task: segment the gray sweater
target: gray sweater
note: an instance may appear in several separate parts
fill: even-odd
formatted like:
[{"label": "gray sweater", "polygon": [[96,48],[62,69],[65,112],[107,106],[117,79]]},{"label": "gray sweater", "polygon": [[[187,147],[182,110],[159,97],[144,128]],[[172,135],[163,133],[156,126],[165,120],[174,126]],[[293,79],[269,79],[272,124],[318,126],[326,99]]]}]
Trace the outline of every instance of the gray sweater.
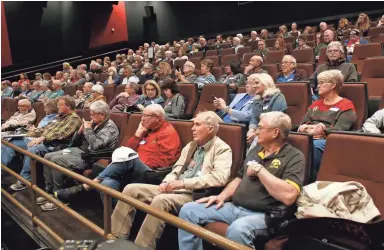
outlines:
[{"label": "gray sweater", "polygon": [[164,110],[167,117],[174,116],[184,115],[185,105],[185,99],[181,94],[177,93],[170,99],[168,99],[165,101]]},{"label": "gray sweater", "polygon": [[379,110],[372,115],[373,116],[368,119],[367,119],[362,128],[364,132],[373,133],[384,133],[384,108],[380,110]]}]

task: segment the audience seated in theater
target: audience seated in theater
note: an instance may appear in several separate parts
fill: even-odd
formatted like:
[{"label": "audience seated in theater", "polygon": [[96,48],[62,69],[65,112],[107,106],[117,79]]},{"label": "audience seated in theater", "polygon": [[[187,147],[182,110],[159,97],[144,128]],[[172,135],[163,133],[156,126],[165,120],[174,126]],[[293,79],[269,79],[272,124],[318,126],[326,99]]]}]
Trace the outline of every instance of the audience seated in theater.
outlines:
[{"label": "audience seated in theater", "polygon": [[384,134],[384,108],[380,110],[379,110],[373,114],[370,118],[367,119],[363,125],[362,129],[364,132],[373,133]]},{"label": "audience seated in theater", "polygon": [[[51,97],[53,93],[52,92],[49,88],[49,82],[44,80],[40,81],[41,90],[44,92],[39,96],[39,97],[38,101],[43,102],[44,102]],[[52,86],[54,86],[53,83]],[[59,80],[54,80],[57,81]],[[54,99],[53,97],[52,99]]]},{"label": "audience seated in theater", "polygon": [[50,81],[52,80],[52,77],[50,73],[47,72],[43,74],[43,80]]},{"label": "audience seated in theater", "polygon": [[60,80],[58,81],[63,82],[64,81],[63,74],[61,71],[57,71],[53,80]]},{"label": "audience seated in theater", "polygon": [[11,97],[11,96],[13,92],[13,90],[11,86],[10,87],[11,83],[9,80],[6,80],[1,82],[1,96],[2,98]]},{"label": "audience seated in theater", "polygon": [[315,182],[321,163],[322,155],[324,150],[328,133],[332,131],[347,131],[352,129],[357,119],[354,104],[349,100],[339,96],[339,92],[342,87],[344,76],[339,70],[329,70],[321,73],[317,76],[319,89],[318,92],[321,99],[312,103],[308,109],[302,121],[298,131],[310,134],[312,134],[314,138],[314,159],[312,167],[311,179]]},{"label": "audience seated in theater", "polygon": [[12,92],[10,96],[8,97],[10,98],[14,98],[18,97],[21,93],[22,91],[21,86],[17,83],[19,82],[12,82],[11,86],[12,90]]},{"label": "audience seated in theater", "polygon": [[384,14],[379,21],[378,19],[377,27],[379,27],[384,26]]},{"label": "audience seated in theater", "polygon": [[326,22],[321,22],[319,25],[321,35],[322,34],[327,30],[328,26]]},{"label": "audience seated in theater", "polygon": [[256,79],[251,75],[248,79],[245,85],[246,93],[240,93],[235,96],[229,106],[227,106],[225,101],[221,98],[216,98],[213,102],[214,106],[216,109],[216,113],[222,118],[225,123],[239,123],[248,124],[251,118],[252,107],[255,97],[256,93],[253,87],[256,83]]},{"label": "audience seated in theater", "polygon": [[182,50],[184,49],[180,50],[179,51],[176,58],[174,59],[175,61],[178,60],[188,60],[188,56],[187,55],[186,50]]},{"label": "audience seated in theater", "polygon": [[126,112],[130,106],[136,104],[140,96],[140,95],[136,94],[140,87],[136,82],[128,82],[125,87],[125,91],[119,94],[110,102],[109,106],[112,112]]},{"label": "audience seated in theater", "polygon": [[13,98],[17,99],[21,99],[22,96],[27,96],[31,91],[32,93],[32,89],[29,88],[30,84],[26,82],[23,82],[21,85],[21,93],[17,96]]},{"label": "audience seated in theater", "polygon": [[[96,82],[94,78],[94,74],[91,72],[87,72],[85,75],[85,82],[83,83],[87,82],[91,82],[95,84]],[[81,86],[83,86],[82,84]]]},{"label": "audience seated in theater", "polygon": [[19,79],[18,83],[20,86],[22,82],[28,82],[29,84],[29,80],[28,77],[26,73],[21,73],[19,77],[21,78]]},{"label": "audience seated in theater", "polygon": [[205,55],[205,54],[208,49],[208,45],[206,39],[202,37],[202,38],[199,39],[199,42],[200,46],[199,51],[203,51],[204,55]]},{"label": "audience seated in theater", "polygon": [[[49,99],[44,102],[44,110],[46,114],[46,115],[39,123],[37,128],[42,128],[46,126],[56,119],[58,115],[58,109],[57,105],[58,103],[57,99]],[[36,129],[36,128],[33,124],[28,127],[29,132],[30,131],[32,131]]]},{"label": "audience seated in theater", "polygon": [[58,80],[54,80],[52,83],[52,94],[48,97],[51,99],[56,99],[57,97],[64,96],[65,94],[63,90],[62,89],[62,82],[61,82]]},{"label": "audience seated in theater", "polygon": [[236,54],[238,53],[238,49],[241,48],[245,47],[239,43],[241,43],[241,42],[240,38],[236,37],[233,38],[233,43],[232,48],[234,48]]},{"label": "audience seated in theater", "polygon": [[280,34],[284,37],[282,38],[285,38],[291,36],[290,33],[289,33],[286,25],[283,25],[279,27]]},{"label": "audience seated in theater", "polygon": [[235,61],[230,61],[224,68],[225,74],[220,77],[218,81],[218,82],[227,84],[229,87],[229,93],[232,94],[236,94],[239,86],[243,86],[245,83],[247,79],[243,74],[240,65],[240,63]]},{"label": "audience seated in theater", "polygon": [[243,35],[241,33],[237,33],[239,34],[236,34],[236,38],[237,37],[242,40],[243,40]]},{"label": "audience seated in theater", "polygon": [[251,38],[247,41],[250,42],[255,42],[260,40],[261,39],[257,36],[257,32],[255,31],[251,31],[250,36]]},{"label": "audience seated in theater", "polygon": [[[44,158],[65,168],[77,173],[80,173],[86,169],[91,168],[90,163],[84,160],[81,156],[81,154],[91,151],[96,151],[110,149],[115,149],[118,143],[119,131],[116,125],[110,118],[110,111],[108,105],[102,101],[95,101],[90,107],[90,111],[91,121],[85,121],[83,118],[81,127],[75,132],[72,138],[72,146],[59,151],[45,154]],[[50,167],[44,166],[45,189],[47,193],[52,194],[58,199],[57,191],[68,187],[69,179],[70,179],[67,175]],[[37,204],[45,211],[51,211],[58,208],[55,204],[42,197],[37,197]]]},{"label": "audience seated in theater", "polygon": [[247,135],[247,143],[250,144],[254,139],[257,140],[257,130],[260,119],[261,114],[273,111],[277,111],[286,112],[288,108],[285,97],[281,92],[275,85],[273,80],[271,76],[265,73],[259,74],[254,74],[250,76],[254,82],[253,87],[255,90],[256,96],[252,106],[251,118]]},{"label": "audience seated in theater", "polygon": [[349,31],[352,29],[348,28],[348,20],[345,18],[341,18],[338,23],[338,29],[336,30],[338,41],[343,42],[344,36],[344,32]]},{"label": "audience seated in theater", "polygon": [[318,98],[314,95],[317,91],[317,77],[321,72],[329,70],[334,69],[340,70],[344,77],[344,82],[357,82],[357,74],[355,66],[351,63],[345,62],[344,49],[340,42],[331,42],[327,47],[326,55],[327,57],[324,64],[318,65],[313,75],[309,79],[310,85],[312,89],[313,93],[312,92],[314,101]]},{"label": "audience seated in theater", "polygon": [[307,81],[308,77],[306,71],[301,69],[297,69],[296,66],[296,60],[293,56],[289,55],[285,55],[282,59],[281,63],[281,67],[282,71],[276,76],[276,83],[282,82],[301,81]]},{"label": "audience seated in theater", "polygon": [[104,85],[116,85],[120,84],[121,80],[121,79],[115,67],[109,67],[108,70],[108,75],[109,75],[107,80],[105,80]]},{"label": "audience seated in theater", "polygon": [[233,38],[232,36],[228,36],[226,40],[226,42],[232,46],[232,42]]},{"label": "audience seated in theater", "polygon": [[267,56],[270,51],[267,47],[266,49],[266,44],[265,40],[261,39],[260,41],[259,39],[258,45],[258,49],[253,52],[256,53],[262,57],[263,59],[264,60],[265,60]]},{"label": "audience seated in theater", "polygon": [[273,51],[285,51],[287,54],[287,49],[285,43],[284,38],[280,37],[276,39],[273,49]]},{"label": "audience seated in theater", "polygon": [[76,105],[76,109],[82,109],[84,106],[86,100],[94,98],[93,97],[91,93],[92,91],[92,87],[95,85],[91,82],[86,82],[83,87],[83,91],[79,90],[77,90],[75,95],[74,96],[75,103]]},{"label": "audience seated in theater", "polygon": [[[121,191],[128,184],[133,182],[140,183],[144,182],[144,172],[154,170],[158,168],[166,168],[170,167],[176,162],[180,155],[181,145],[180,137],[172,125],[165,120],[165,114],[162,106],[155,104],[151,104],[145,108],[141,121],[134,135],[125,143],[124,147],[117,148],[112,155],[119,155],[120,158],[125,157],[126,161],[115,162],[110,165],[93,180],[102,184],[116,190]],[[85,184],[75,186],[57,191],[57,198],[65,200],[83,191],[87,191],[92,188]],[[129,155],[137,152],[137,158],[127,159]],[[116,204],[116,199],[112,201]]]},{"label": "audience seated in theater", "polygon": [[[268,72],[266,70],[262,69],[263,59],[261,56],[256,55],[250,58],[249,65],[245,67],[244,71],[244,75],[247,76],[252,75],[250,74],[260,73],[264,73],[268,74]],[[259,43],[261,42],[260,40]]]},{"label": "audience seated in theater", "polygon": [[107,61],[105,62],[104,63],[103,72],[101,73],[109,73],[108,69],[112,66],[111,62]]},{"label": "audience seated in theater", "polygon": [[143,68],[145,63],[149,63],[149,61],[145,62],[140,58],[138,57],[134,63],[132,65],[133,73],[136,74],[138,72],[142,71]]},{"label": "audience seated in theater", "polygon": [[215,45],[219,46],[220,45],[224,43],[223,36],[220,34],[219,33],[216,37],[216,40]]},{"label": "audience seated in theater", "polygon": [[42,74],[40,73],[36,73],[35,76],[35,80],[39,80],[39,81],[43,80]]},{"label": "audience seated in theater", "polygon": [[102,67],[100,64],[95,61],[92,61],[90,65],[90,72],[91,72],[95,74],[99,74],[103,72]]},{"label": "audience seated in theater", "polygon": [[[146,203],[151,204],[151,207],[170,213],[177,213],[184,204],[193,201],[192,196],[192,191],[197,189],[226,186],[229,178],[232,161],[232,151],[230,147],[216,135],[219,128],[219,123],[217,115],[211,111],[206,111],[198,114],[193,121],[194,125],[192,129],[193,137],[193,141],[187,144],[183,149],[180,157],[174,166],[172,172],[168,174],[160,185],[134,184],[127,185],[124,189],[123,194]],[[166,222],[148,214],[136,237],[135,244],[148,249],[156,249],[156,240],[161,237]],[[127,239],[130,233],[134,215],[130,211],[136,209],[123,202],[119,201],[112,215],[112,234],[118,238]]]},{"label": "audience seated in theater", "polygon": [[200,48],[200,44],[196,43],[195,42],[192,46],[192,48],[190,52],[191,55],[197,52],[199,52]]},{"label": "audience seated in theater", "polygon": [[310,26],[306,26],[302,34],[303,35],[307,35],[311,33],[312,29],[312,27]]},{"label": "audience seated in theater", "polygon": [[360,30],[356,29],[352,29],[350,32],[350,39],[345,41],[345,44],[344,44],[347,50],[347,56],[346,61],[349,62],[351,61],[355,45],[358,44],[366,44],[370,43],[366,40],[362,38],[360,38]]},{"label": "audience seated in theater", "polygon": [[106,102],[107,101],[105,96],[103,95],[104,91],[104,89],[102,85],[93,85],[91,91],[91,96],[93,97],[85,99],[83,108],[89,108],[91,104],[97,101],[102,101]]},{"label": "audience seated in theater", "polygon": [[160,87],[162,86],[164,81],[168,79],[172,79],[171,74],[172,74],[172,70],[170,64],[166,62],[160,62],[157,68],[157,72],[154,79],[158,84]]},{"label": "audience seated in theater", "polygon": [[267,31],[269,30],[263,29],[262,29],[260,33],[262,39],[264,40],[268,39],[272,39],[273,38],[273,34],[271,34]]},{"label": "audience seated in theater", "polygon": [[296,50],[303,49],[312,48],[306,44],[307,42],[307,38],[306,36],[302,36],[298,38],[298,46],[294,49]]},{"label": "audience seated in theater", "polygon": [[320,52],[322,48],[326,47],[333,41],[334,37],[334,32],[330,30],[326,30],[324,33],[324,42],[317,45],[315,49],[315,55],[317,59],[320,55]]},{"label": "audience seated in theater", "polygon": [[292,36],[292,33],[297,33],[297,37],[298,37],[302,34],[301,33],[298,29],[297,31],[297,23],[295,22],[294,21],[291,25],[291,31],[288,32],[289,36]]},{"label": "audience seated in theater", "polygon": [[[235,179],[231,181],[219,195],[202,198],[196,201],[185,204],[181,209],[178,217],[191,223],[203,226],[211,222],[223,222],[229,224],[226,234],[226,238],[255,249],[254,241],[258,241],[262,237],[270,236],[265,220],[265,212],[281,206],[289,207],[295,203],[303,185],[305,168],[305,159],[303,153],[288,143],[287,139],[292,125],[289,116],[280,112],[270,112],[261,115],[261,119],[258,125],[257,135],[259,139],[259,144],[249,152]],[[179,228],[178,235],[179,249],[203,249],[203,241],[196,236]]]},{"label": "audience seated in theater", "polygon": [[64,85],[62,86],[66,86],[71,84],[70,75],[70,73],[63,73],[63,83]]},{"label": "audience seated in theater", "polygon": [[[17,128],[22,126],[25,127],[30,125],[34,123],[36,119],[36,114],[34,109],[32,108],[31,103],[28,99],[18,100],[18,110],[20,111],[15,112],[6,122],[1,125],[1,131],[13,131]],[[3,145],[2,148],[3,150]]]},{"label": "audience seated in theater", "polygon": [[165,114],[167,118],[176,118],[179,116],[184,114],[185,107],[186,103],[184,96],[180,94],[180,91],[178,85],[175,80],[169,78],[165,80],[164,80],[163,84],[161,87],[167,99],[164,104],[164,108]]},{"label": "audience seated in theater", "polygon": [[33,91],[32,91],[26,95],[22,94],[19,95],[19,99],[29,99],[31,102],[32,103],[36,102],[39,99],[40,95],[44,92],[41,89],[41,82],[39,81],[35,81],[33,84]]},{"label": "audience seated in theater", "polygon": [[139,78],[134,74],[133,75],[133,70],[131,66],[129,65],[128,65],[123,68],[123,80],[121,84],[125,85],[126,84],[130,82],[134,82],[137,83],[139,82]]},{"label": "audience seated in theater", "polygon": [[368,32],[370,27],[370,19],[368,15],[364,13],[360,13],[358,19],[355,24],[355,29],[359,29],[360,31],[361,36],[366,37],[364,36],[368,36]]},{"label": "audience seated in theater", "polygon": [[[22,138],[12,139],[10,142],[16,146],[26,150],[31,153],[42,156],[51,151],[56,146],[63,143],[66,143],[65,140],[70,139],[74,132],[78,130],[81,124],[81,120],[74,110],[75,108],[75,103],[72,97],[66,96],[58,98],[58,111],[59,115],[56,120],[43,128],[39,128],[28,132],[26,137]],[[13,149],[6,146],[2,146],[1,155],[1,163],[8,166],[11,161],[17,153]],[[23,168],[20,174],[25,180],[31,181],[30,164],[30,157],[26,156],[24,158]],[[18,191],[28,188],[25,184],[20,181],[18,181],[10,187],[13,190]]]},{"label": "audience seated in theater", "polygon": [[176,81],[179,83],[194,83],[197,78],[196,74],[194,74],[195,66],[192,62],[188,61],[183,65],[183,72],[184,74],[181,73],[181,70],[175,70]]},{"label": "audience seated in theater", "polygon": [[188,44],[188,51],[189,53],[192,49],[192,46],[195,42],[196,41],[192,38],[188,38],[187,42]]},{"label": "audience seated in theater", "polygon": [[70,64],[68,62],[64,62],[63,64],[63,68],[62,73],[70,73]]},{"label": "audience seated in theater", "polygon": [[149,63],[145,63],[141,71],[141,75],[139,77],[139,84],[143,84],[147,81],[149,80],[153,80],[154,78],[155,72],[153,70],[153,65]]},{"label": "audience seated in theater", "polygon": [[208,59],[205,59],[201,61],[201,74],[195,81],[198,85],[199,90],[200,90],[207,84],[216,82],[216,80],[214,76],[213,76],[211,72],[213,68],[214,65],[212,60]]},{"label": "audience seated in theater", "polygon": [[158,84],[153,80],[147,80],[142,87],[142,93],[143,93],[139,98],[137,102],[137,105],[141,111],[143,111],[145,107],[146,107],[151,104],[159,104],[164,107],[164,100],[161,95],[161,90]]}]

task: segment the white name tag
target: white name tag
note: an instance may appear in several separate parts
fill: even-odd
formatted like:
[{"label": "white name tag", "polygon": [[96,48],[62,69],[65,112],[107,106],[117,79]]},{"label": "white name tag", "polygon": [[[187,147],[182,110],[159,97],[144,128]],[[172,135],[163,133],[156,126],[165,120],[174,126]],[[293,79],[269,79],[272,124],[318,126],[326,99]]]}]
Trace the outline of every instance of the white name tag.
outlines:
[{"label": "white name tag", "polygon": [[263,106],[263,110],[267,110],[268,108],[268,106]]},{"label": "white name tag", "polygon": [[248,161],[247,164],[247,166],[251,165],[258,164],[258,162],[254,160],[250,161]]},{"label": "white name tag", "polygon": [[144,145],[146,142],[147,141],[143,140],[139,142],[140,145]]},{"label": "white name tag", "polygon": [[331,110],[329,111],[334,111],[335,112],[339,111],[339,108],[333,107],[329,109]]}]

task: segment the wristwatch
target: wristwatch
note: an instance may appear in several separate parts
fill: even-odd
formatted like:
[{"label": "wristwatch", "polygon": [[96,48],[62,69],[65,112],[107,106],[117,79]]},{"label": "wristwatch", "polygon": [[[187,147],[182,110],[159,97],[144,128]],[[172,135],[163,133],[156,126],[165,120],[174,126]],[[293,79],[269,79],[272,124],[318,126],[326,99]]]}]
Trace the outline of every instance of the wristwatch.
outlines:
[{"label": "wristwatch", "polygon": [[224,109],[225,112],[228,113],[230,109],[229,105],[228,107],[227,105]]},{"label": "wristwatch", "polygon": [[258,176],[258,174],[263,167],[262,165],[258,164],[254,165],[252,165],[250,166],[253,171],[255,172],[255,176]]}]

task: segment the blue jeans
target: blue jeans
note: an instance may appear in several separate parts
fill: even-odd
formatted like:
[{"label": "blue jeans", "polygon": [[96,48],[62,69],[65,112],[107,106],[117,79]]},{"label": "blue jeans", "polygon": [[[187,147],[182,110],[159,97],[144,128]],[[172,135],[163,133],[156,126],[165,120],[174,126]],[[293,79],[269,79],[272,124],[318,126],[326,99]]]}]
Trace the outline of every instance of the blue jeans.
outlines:
[{"label": "blue jeans", "polygon": [[[42,157],[48,152],[49,152],[48,148],[43,144],[41,143],[37,145],[32,147],[28,147],[27,145],[31,140],[31,138],[23,138],[21,139],[16,139],[11,141],[11,143],[30,152],[34,154],[36,154]],[[13,149],[6,146],[2,146],[1,159],[2,164],[3,164],[7,166],[12,160],[16,154],[16,153]],[[29,181],[31,180],[30,165],[30,157],[25,156],[22,170],[20,174],[22,177]]]},{"label": "blue jeans", "polygon": [[[212,222],[223,222],[229,224],[226,234],[226,238],[235,241],[253,248],[255,248],[253,241],[259,236],[268,236],[267,226],[264,219],[265,215],[264,213],[256,212],[237,206],[230,202],[226,202],[223,207],[217,210],[215,204],[205,209],[206,204],[199,204],[195,202],[191,202],[184,205],[181,209],[179,216],[182,219],[195,224],[204,226],[205,225]],[[178,233],[179,249],[188,250],[203,250],[203,246],[202,239],[179,228]]]},{"label": "blue jeans", "polygon": [[314,143],[313,156],[314,160],[313,165],[311,176],[311,181],[316,181],[317,175],[319,171],[321,163],[322,157],[326,143],[326,140],[324,139],[317,139],[312,142]]},{"label": "blue jeans", "polygon": [[[129,161],[123,162],[119,162],[113,163],[109,166],[102,172],[98,175],[97,179],[101,180],[101,184],[109,187],[118,191],[122,191],[125,186],[131,183],[142,183],[144,180],[144,173],[147,171],[152,171],[152,169],[145,165],[138,157],[134,159]],[[103,201],[103,194],[101,191],[101,197]],[[117,203],[113,198],[113,204]]]}]

